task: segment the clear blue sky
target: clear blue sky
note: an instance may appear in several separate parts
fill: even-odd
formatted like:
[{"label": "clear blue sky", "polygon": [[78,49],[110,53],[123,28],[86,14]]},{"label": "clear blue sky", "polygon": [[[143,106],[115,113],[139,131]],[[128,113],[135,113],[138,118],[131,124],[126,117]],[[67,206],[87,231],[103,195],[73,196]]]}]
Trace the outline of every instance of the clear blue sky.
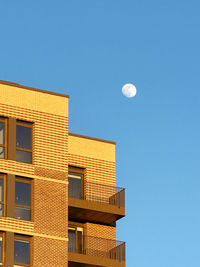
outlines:
[{"label": "clear blue sky", "polygon": [[[118,240],[127,241],[127,267],[200,267],[200,125],[199,121],[200,107],[200,32],[200,2],[192,0],[83,0],[36,0],[32,1],[18,0],[7,0],[0,3],[1,14],[0,19],[0,79],[11,81],[30,86],[68,94],[70,95],[70,131],[73,132],[117,141],[117,185],[127,187],[126,207],[127,217],[119,222]],[[121,86],[127,82],[133,82],[138,88],[138,95],[132,99],[125,98],[121,93]]]}]

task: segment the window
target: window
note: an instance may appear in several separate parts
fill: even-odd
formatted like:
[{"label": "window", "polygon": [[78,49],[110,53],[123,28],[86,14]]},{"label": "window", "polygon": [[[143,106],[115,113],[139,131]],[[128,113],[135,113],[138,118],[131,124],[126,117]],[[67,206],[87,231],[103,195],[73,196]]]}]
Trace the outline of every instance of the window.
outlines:
[{"label": "window", "polygon": [[32,128],[33,124],[29,122],[18,121],[14,118],[9,117],[8,119],[1,117],[0,118],[0,159],[8,159],[26,163],[32,163]]},{"label": "window", "polygon": [[0,233],[0,266],[3,266],[4,256],[3,254],[4,250],[4,246],[3,248],[4,242],[4,237],[3,233]]},{"label": "window", "polygon": [[68,196],[71,198],[83,199],[83,179],[84,169],[72,167],[69,167],[69,171],[68,180],[69,183],[68,188]]},{"label": "window", "polygon": [[27,220],[30,221],[31,219],[31,180],[26,179],[22,178],[16,178],[15,183],[15,218],[23,220]]},{"label": "window", "polygon": [[28,266],[30,266],[30,238],[24,236],[16,235],[14,241],[14,261],[15,267]]},{"label": "window", "polygon": [[16,128],[16,161],[27,163],[32,163],[32,124],[28,123],[22,122],[17,121]]},{"label": "window", "polygon": [[69,193],[69,197],[74,198],[82,199],[80,198],[82,198],[81,195],[82,197],[81,190],[82,192],[81,187],[82,182],[81,180],[81,176],[79,175],[69,174],[68,180],[69,182],[68,191],[69,189],[68,195]]},{"label": "window", "polygon": [[0,159],[5,159],[6,157],[7,152],[6,145],[7,141],[6,134],[6,121],[7,123],[6,119],[0,118]]},{"label": "window", "polygon": [[3,175],[0,175],[0,216],[4,216],[5,214],[5,194],[4,185],[5,181],[3,180],[5,180]]},{"label": "window", "polygon": [[68,240],[69,238],[68,247],[68,251],[70,252],[79,253],[83,253],[83,229],[82,227],[74,226],[69,226],[68,229]]}]

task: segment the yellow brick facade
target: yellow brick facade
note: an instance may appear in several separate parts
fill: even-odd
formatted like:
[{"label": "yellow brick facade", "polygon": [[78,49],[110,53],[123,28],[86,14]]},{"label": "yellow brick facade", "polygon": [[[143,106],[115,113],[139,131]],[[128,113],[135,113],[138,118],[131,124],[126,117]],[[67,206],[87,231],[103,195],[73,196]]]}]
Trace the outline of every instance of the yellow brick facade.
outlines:
[{"label": "yellow brick facade", "polygon": [[101,225],[90,223],[86,223],[85,226],[85,234],[89,236],[93,236],[101,238],[109,239],[114,240],[116,239],[116,228],[114,227],[109,226]]},{"label": "yellow brick facade", "polygon": [[[85,195],[89,194],[88,199],[92,200],[93,196],[97,197],[99,192],[94,189],[96,183],[109,186],[105,189],[103,188],[105,197],[114,194],[115,178],[115,144],[106,142],[99,140],[93,140],[83,137],[76,136],[69,134],[69,165],[79,167],[84,169],[84,179],[86,182],[86,190]],[[109,226],[87,223],[84,226],[85,235],[115,240],[116,238],[116,228]],[[90,188],[87,187],[87,182],[91,183]]]},{"label": "yellow brick facade", "polygon": [[54,266],[65,267],[67,266],[68,256],[67,258],[68,253],[66,253],[66,241],[57,240],[48,238],[39,237],[35,237],[33,238],[32,251],[33,256],[34,254],[33,262],[33,266],[41,267],[46,266]]},{"label": "yellow brick facade", "polygon": [[47,114],[56,115],[63,117],[68,117],[68,108],[65,107],[68,103],[68,99],[64,97],[51,94],[36,90],[30,90],[27,88],[23,88],[23,86],[16,86],[10,85],[0,81],[0,87],[1,103],[3,103],[6,105],[10,105],[13,107],[27,109],[38,112],[42,112]]},{"label": "yellow brick facade", "polygon": [[84,137],[80,137],[69,134],[69,164],[75,166],[80,167],[85,169],[84,179],[91,182],[114,186],[115,184],[115,144],[102,141],[88,139]]},{"label": "yellow brick facade", "polygon": [[[63,95],[56,94],[0,81],[0,117],[11,118],[21,121],[29,122],[33,123],[32,134],[33,132],[32,149],[33,159],[32,164],[28,164],[8,159],[0,159],[0,173],[3,174],[32,179],[32,221],[25,221],[9,217],[0,217],[0,232],[16,234],[29,236],[31,240],[31,262],[30,266],[36,267],[47,267],[52,266],[61,267],[68,266],[68,173],[69,167],[73,167],[79,168],[84,171],[84,195],[88,201],[95,201],[99,198],[105,200],[103,204],[107,205],[111,204],[109,198],[115,194],[115,143],[112,142],[68,133],[68,97]],[[77,221],[70,221],[70,225],[83,226],[84,236],[94,237],[86,241],[89,256],[93,256],[93,251],[103,251],[101,257],[107,257],[112,249],[116,246],[116,228],[114,224],[100,224],[89,222],[81,223]],[[105,250],[105,242],[106,238],[113,242],[108,243]],[[99,238],[98,245],[95,242],[95,238]],[[113,264],[104,266],[111,267]]]},{"label": "yellow brick facade", "polygon": [[87,137],[82,136],[74,134],[70,134],[69,137],[69,146],[70,148],[69,153],[75,155],[92,158],[98,160],[102,160],[115,163],[115,142],[114,142]]},{"label": "yellow brick facade", "polygon": [[29,164],[18,162],[12,160],[0,159],[0,172],[25,177],[32,178],[33,188],[33,202],[32,206],[33,212],[33,220],[30,222],[23,221],[12,218],[0,218],[0,230],[5,231],[12,232],[16,234],[24,234],[30,236],[32,241],[32,251],[31,266],[67,266],[68,244],[67,234],[68,216],[68,208],[67,193],[68,187],[67,183],[68,165],[68,98],[64,97],[8,85],[4,84],[0,84],[0,115],[6,118],[11,117],[21,121],[33,122],[33,164]]}]

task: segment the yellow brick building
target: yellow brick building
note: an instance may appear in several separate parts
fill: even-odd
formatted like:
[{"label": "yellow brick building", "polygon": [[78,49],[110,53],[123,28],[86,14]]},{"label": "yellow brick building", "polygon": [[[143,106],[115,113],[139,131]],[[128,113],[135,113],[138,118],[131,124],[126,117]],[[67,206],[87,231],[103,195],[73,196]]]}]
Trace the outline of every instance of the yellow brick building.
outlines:
[{"label": "yellow brick building", "polygon": [[125,215],[124,198],[124,189],[115,187],[115,143],[112,142],[74,134],[68,132],[68,95],[54,93],[4,81],[0,81],[0,266],[40,266],[77,267],[86,266],[125,267],[125,243],[116,240],[116,221]]}]

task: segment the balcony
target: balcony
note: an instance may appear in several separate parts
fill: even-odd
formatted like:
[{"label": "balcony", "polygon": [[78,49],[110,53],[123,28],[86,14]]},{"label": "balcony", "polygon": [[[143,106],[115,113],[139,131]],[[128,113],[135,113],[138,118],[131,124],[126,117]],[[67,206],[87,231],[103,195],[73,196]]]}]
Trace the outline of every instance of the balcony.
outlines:
[{"label": "balcony", "polygon": [[69,238],[68,249],[69,253],[68,254],[69,267],[80,266],[88,267],[93,266],[100,266],[109,267],[113,266],[118,267],[125,267],[125,243],[120,241],[112,240],[101,238],[90,236],[85,236],[83,235],[81,240],[79,240],[78,245],[76,240],[72,238]]},{"label": "balcony", "polygon": [[125,189],[108,185],[100,184],[84,181],[84,185],[77,181],[74,182],[69,180],[69,188],[68,192],[69,196],[69,204],[68,202],[69,210],[69,220],[73,221],[74,220],[81,222],[93,222],[105,224],[110,225],[114,224],[117,220],[125,216]]}]

